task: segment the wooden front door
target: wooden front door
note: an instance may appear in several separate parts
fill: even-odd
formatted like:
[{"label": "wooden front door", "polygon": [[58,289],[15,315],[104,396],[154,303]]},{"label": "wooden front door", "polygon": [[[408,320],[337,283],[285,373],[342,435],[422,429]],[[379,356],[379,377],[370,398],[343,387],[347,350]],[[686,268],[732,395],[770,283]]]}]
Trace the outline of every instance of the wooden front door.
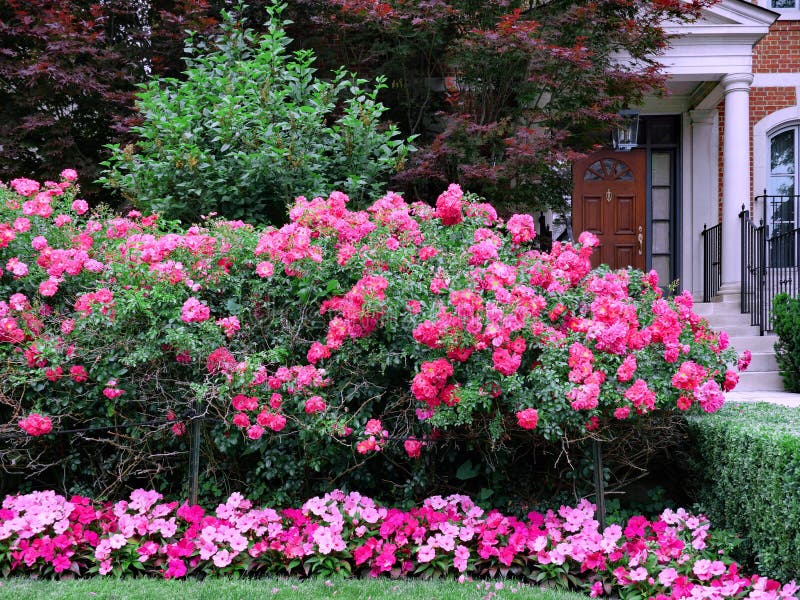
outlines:
[{"label": "wooden front door", "polygon": [[635,150],[628,152],[601,151],[576,162],[573,168],[573,230],[576,237],[583,231],[590,231],[600,239],[599,246],[592,255],[592,267],[605,263],[615,269],[624,268],[629,266],[644,270],[646,265],[646,154],[644,150]]}]

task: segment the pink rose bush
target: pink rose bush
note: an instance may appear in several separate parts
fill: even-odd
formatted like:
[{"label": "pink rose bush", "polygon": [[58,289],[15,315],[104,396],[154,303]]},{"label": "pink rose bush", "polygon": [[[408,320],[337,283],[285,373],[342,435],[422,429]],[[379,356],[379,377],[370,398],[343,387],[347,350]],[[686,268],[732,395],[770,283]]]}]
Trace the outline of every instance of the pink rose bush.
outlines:
[{"label": "pink rose bush", "polygon": [[[210,218],[185,228],[133,210],[125,217],[91,210],[77,196],[73,172],[67,169],[58,183],[15,179],[0,189],[0,359],[4,365],[3,403],[8,415],[1,433],[27,433],[46,441],[50,429],[12,416],[35,413],[67,429],[149,423],[140,432],[153,447],[181,448],[186,438],[175,438],[193,418],[203,418],[220,453],[238,457],[274,451],[272,467],[256,462],[247,478],[279,464],[288,483],[298,465],[282,458],[294,452],[316,472],[389,451],[421,461],[441,431],[476,426],[477,435],[498,438],[508,433],[532,432],[550,440],[602,430],[608,423],[634,422],[657,410],[716,411],[737,380],[726,338],[693,312],[690,294],[665,297],[654,272],[591,270],[590,257],[598,238],[585,232],[576,243],[554,243],[549,252],[537,248],[531,216],[517,215],[503,223],[491,207],[451,184],[432,207],[389,193],[362,211],[350,211],[346,195],[335,191],[327,198],[297,198],[285,226],[257,228],[239,221]],[[106,450],[146,480],[165,469],[123,444],[112,428]]]},{"label": "pink rose bush", "polygon": [[160,493],[138,489],[125,501],[101,504],[79,495],[68,500],[51,491],[5,497],[0,510],[0,571],[5,575],[48,576],[148,574],[168,578],[239,572],[329,576],[339,574],[400,577],[443,575],[513,577],[541,584],[571,582],[569,586],[596,596],[672,599],[717,598],[796,599],[799,586],[744,573],[717,549],[706,519],[683,510],[666,510],[654,520],[633,516],[624,526],[613,524],[600,531],[589,501],[543,513],[530,512],[524,520],[492,510],[487,512],[462,495],[434,496],[408,511],[380,506],[369,497],[337,490],[289,509],[259,508],[236,492],[211,513],[198,506],[164,501]]}]

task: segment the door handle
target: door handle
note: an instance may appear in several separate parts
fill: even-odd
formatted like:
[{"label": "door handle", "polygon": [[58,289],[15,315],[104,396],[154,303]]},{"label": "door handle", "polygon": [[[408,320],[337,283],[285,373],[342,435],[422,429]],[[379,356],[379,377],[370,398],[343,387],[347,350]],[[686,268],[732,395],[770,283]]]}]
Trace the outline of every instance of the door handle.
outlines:
[{"label": "door handle", "polygon": [[611,188],[608,188],[606,194],[606,199],[609,204],[612,201],[613,195],[610,189]]},{"label": "door handle", "polygon": [[639,234],[638,232],[637,238],[639,245],[639,249],[638,251],[639,255],[643,255],[643,239],[644,241],[643,227],[640,225],[638,228]]}]

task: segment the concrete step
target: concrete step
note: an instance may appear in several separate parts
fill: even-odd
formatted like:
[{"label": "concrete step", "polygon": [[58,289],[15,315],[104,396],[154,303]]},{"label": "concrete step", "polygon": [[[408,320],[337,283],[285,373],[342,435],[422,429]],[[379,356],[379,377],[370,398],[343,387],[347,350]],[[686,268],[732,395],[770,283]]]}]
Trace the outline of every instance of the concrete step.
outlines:
[{"label": "concrete step", "polygon": [[778,364],[774,354],[772,353],[753,353],[751,362],[746,372],[761,372],[778,371]]},{"label": "concrete step", "polygon": [[718,304],[739,304],[741,301],[741,294],[738,290],[734,293],[721,293],[716,296],[712,298],[711,303]]},{"label": "concrete step", "polygon": [[753,353],[770,353],[774,352],[774,345],[778,339],[776,335],[754,336],[729,336],[730,345],[739,353],[749,349]]},{"label": "concrete step", "polygon": [[748,371],[739,374],[740,376],[739,382],[734,391],[739,392],[762,391],[784,391],[782,379],[778,371],[758,372],[752,372]]},{"label": "concrete step", "polygon": [[693,309],[695,313],[706,318],[712,315],[738,315],[743,319],[750,317],[746,314],[742,314],[739,305],[735,303],[716,303],[711,302],[707,303],[698,303],[694,304]]},{"label": "concrete step", "polygon": [[732,325],[721,327],[716,327],[712,324],[710,324],[711,328],[718,331],[724,331],[728,334],[729,338],[738,337],[761,337],[759,334],[759,328],[757,327],[746,325]]},{"label": "concrete step", "polygon": [[725,393],[725,401],[738,402],[766,402],[796,408],[800,408],[800,394],[787,392],[769,391],[750,391],[752,392],[743,391],[739,392],[738,388],[732,392]]},{"label": "concrete step", "polygon": [[722,329],[726,330],[730,327],[744,326],[751,327],[750,315],[735,314],[731,313],[732,314],[712,314],[705,317],[711,327],[715,329]]}]

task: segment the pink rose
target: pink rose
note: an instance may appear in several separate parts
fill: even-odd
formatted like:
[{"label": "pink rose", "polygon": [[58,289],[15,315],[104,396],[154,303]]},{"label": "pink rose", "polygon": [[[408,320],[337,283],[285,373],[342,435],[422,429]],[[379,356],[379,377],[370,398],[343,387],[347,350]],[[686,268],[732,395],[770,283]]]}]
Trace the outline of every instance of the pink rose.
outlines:
[{"label": "pink rose", "polygon": [[320,396],[312,396],[307,400],[305,404],[304,411],[308,414],[313,414],[324,411],[326,409],[326,405]]},{"label": "pink rose", "polygon": [[37,436],[44,435],[52,431],[52,422],[50,418],[37,413],[31,413],[29,416],[19,421],[19,427],[32,436]]},{"label": "pink rose", "polygon": [[515,413],[518,423],[521,428],[531,430],[536,428],[538,423],[538,411],[532,408],[528,408]]}]

